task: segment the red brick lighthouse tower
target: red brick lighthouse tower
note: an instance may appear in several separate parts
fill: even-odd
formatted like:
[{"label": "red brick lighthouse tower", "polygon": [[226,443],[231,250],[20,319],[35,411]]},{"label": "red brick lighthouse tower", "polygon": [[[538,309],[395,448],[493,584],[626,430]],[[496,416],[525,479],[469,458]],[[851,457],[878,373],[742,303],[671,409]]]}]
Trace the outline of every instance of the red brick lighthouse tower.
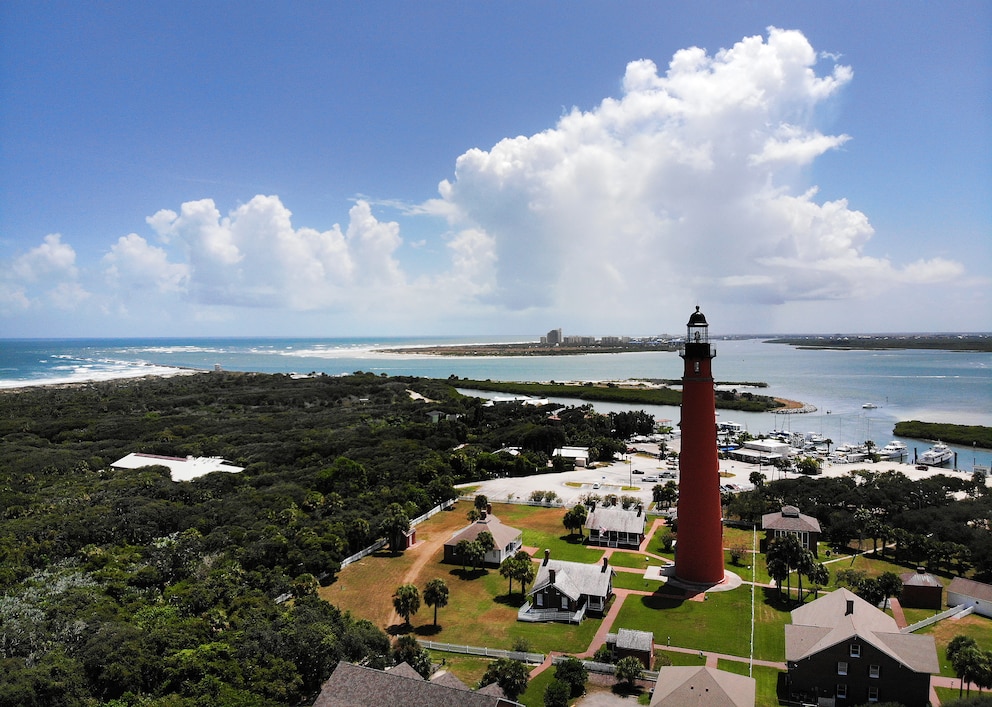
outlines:
[{"label": "red brick lighthouse tower", "polygon": [[712,358],[716,355],[709,343],[707,321],[698,306],[688,321],[686,342],[680,355],[684,359],[683,394],[681,413],[681,442],[677,540],[675,563],[675,577],[687,583],[712,585],[724,581],[721,499],[719,485],[719,466],[717,445],[714,384],[711,368]]}]

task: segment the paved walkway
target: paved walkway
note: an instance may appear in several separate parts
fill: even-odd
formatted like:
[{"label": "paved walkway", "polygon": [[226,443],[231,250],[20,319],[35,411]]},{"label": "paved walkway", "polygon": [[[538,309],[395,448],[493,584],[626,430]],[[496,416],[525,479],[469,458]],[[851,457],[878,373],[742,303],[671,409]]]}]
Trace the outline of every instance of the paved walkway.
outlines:
[{"label": "paved walkway", "polygon": [[889,606],[892,611],[893,617],[899,629],[906,628],[909,624],[905,616],[904,612],[898,599],[894,597],[889,597],[888,602]]}]

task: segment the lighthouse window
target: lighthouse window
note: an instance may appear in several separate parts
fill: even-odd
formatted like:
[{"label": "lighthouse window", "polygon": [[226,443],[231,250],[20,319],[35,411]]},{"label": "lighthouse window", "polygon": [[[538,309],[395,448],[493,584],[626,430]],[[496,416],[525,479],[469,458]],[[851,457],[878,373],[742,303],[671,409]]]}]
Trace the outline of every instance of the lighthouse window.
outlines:
[{"label": "lighthouse window", "polygon": [[700,364],[697,360],[697,362],[694,362],[694,371],[696,374],[700,373]]}]

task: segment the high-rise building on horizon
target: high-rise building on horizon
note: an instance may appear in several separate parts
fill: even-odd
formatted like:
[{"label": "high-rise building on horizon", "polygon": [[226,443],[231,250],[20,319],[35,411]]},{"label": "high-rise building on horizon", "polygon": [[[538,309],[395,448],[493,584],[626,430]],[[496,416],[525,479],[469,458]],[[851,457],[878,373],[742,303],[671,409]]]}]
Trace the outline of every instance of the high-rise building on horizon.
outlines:
[{"label": "high-rise building on horizon", "polygon": [[559,345],[563,342],[562,329],[558,328],[549,331],[546,336],[546,343],[551,346]]},{"label": "high-rise building on horizon", "polygon": [[675,576],[677,580],[694,585],[714,585],[724,580],[724,562],[722,532],[722,511],[719,484],[719,464],[717,444],[714,382],[711,363],[716,354],[709,344],[708,324],[698,305],[688,321],[686,341],[680,354],[684,361],[684,367],[681,415],[681,441],[677,539],[675,561]]}]

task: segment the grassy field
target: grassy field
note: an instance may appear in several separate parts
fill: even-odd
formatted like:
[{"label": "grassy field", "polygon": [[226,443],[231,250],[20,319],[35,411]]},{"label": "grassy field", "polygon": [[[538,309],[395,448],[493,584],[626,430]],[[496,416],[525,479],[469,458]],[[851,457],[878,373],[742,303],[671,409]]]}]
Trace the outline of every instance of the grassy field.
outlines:
[{"label": "grassy field", "polygon": [[980,647],[987,648],[992,645],[992,619],[972,614],[957,620],[947,619],[915,632],[919,635],[926,634],[934,636],[941,669],[940,675],[947,677],[957,677],[946,657],[946,646],[957,635],[965,635],[973,638]]},{"label": "grassy field", "polygon": [[[414,583],[422,589],[432,577],[444,578],[450,589],[449,604],[439,610],[437,629],[432,624],[432,610],[425,606],[411,620],[416,635],[444,642],[505,648],[523,646],[534,652],[560,651],[578,653],[588,649],[602,619],[586,619],[579,625],[517,623],[516,613],[524,598],[517,583],[508,594],[508,582],[494,569],[467,571],[441,562],[443,541],[467,523],[465,512],[470,504],[460,502],[453,511],[439,514],[418,527],[418,546],[402,554],[378,553],[342,570],[336,582],[319,590],[323,598],[386,629],[392,613],[391,595],[416,565],[420,567]],[[671,638],[671,645],[746,657],[750,654],[751,591],[749,585],[730,592],[711,592],[705,601],[691,601],[657,581],[646,582],[640,573],[618,571],[614,580],[615,587],[653,592],[648,596],[632,595],[626,598],[612,629],[627,628],[652,631],[659,645]],[[601,561],[603,550],[580,545],[578,536],[570,536],[561,524],[562,509],[496,504],[493,510],[504,523],[524,530],[524,543],[541,556],[544,548],[551,549],[553,557],[593,563]],[[783,603],[775,590],[758,588],[755,607],[754,658],[784,661],[784,626],[794,605]],[[944,676],[954,676],[943,655],[947,644],[957,633],[971,636],[981,645],[992,645],[992,620],[972,615],[957,621],[944,621],[922,631],[934,635]],[[486,660],[443,653],[448,668],[468,685],[475,685],[485,670]],[[857,556],[828,564],[831,570],[854,567],[871,576],[906,570],[885,560]],[[779,670],[755,667],[759,707],[775,704],[775,688]],[[525,704],[542,705],[544,689],[554,673],[549,670],[520,699]],[[611,561],[614,565],[639,569],[648,564],[639,553],[615,552]],[[674,664],[702,664],[698,655],[659,650]],[[758,581],[768,581],[763,555],[747,555],[741,564],[754,562]],[[751,531],[735,531],[725,535],[725,541],[749,540]],[[751,568],[727,565],[745,580],[751,580]],[[908,610],[910,621],[933,614],[924,610]],[[723,668],[738,671],[747,664],[728,662]],[[651,549],[661,550],[656,539]],[[424,549],[430,557],[417,554]]]}]

